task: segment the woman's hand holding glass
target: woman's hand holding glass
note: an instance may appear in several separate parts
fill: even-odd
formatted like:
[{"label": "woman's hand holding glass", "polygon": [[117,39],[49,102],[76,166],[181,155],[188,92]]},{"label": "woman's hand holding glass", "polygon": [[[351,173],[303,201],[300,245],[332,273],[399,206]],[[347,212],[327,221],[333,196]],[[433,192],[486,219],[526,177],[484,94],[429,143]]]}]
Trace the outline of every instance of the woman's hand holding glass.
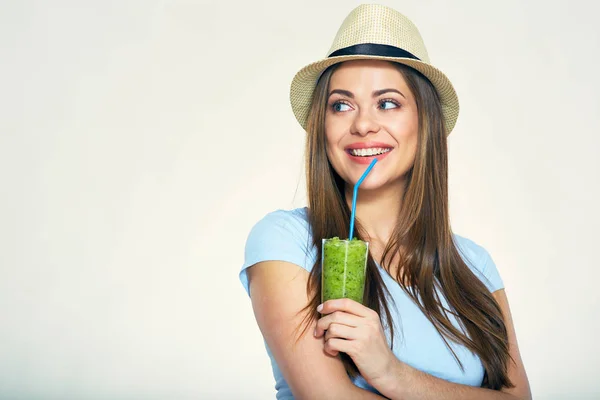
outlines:
[{"label": "woman's hand holding glass", "polygon": [[353,360],[364,379],[371,385],[381,391],[383,384],[394,380],[400,377],[391,377],[398,369],[400,362],[395,356],[389,346],[378,314],[373,310],[351,299],[337,299],[327,301],[318,307],[317,311],[324,316],[319,319],[314,333],[315,337],[324,337],[324,351],[328,354],[335,357],[341,352],[348,354]]}]

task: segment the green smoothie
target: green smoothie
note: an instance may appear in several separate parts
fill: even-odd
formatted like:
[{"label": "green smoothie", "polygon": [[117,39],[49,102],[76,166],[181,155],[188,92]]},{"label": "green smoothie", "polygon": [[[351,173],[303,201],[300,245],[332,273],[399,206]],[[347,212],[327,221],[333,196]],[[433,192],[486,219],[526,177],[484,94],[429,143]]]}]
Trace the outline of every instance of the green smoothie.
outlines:
[{"label": "green smoothie", "polygon": [[368,243],[357,239],[349,240],[343,240],[336,237],[329,239],[323,239],[322,246],[322,302],[332,299],[345,298],[349,298],[362,304],[364,291],[366,266],[368,251]]}]

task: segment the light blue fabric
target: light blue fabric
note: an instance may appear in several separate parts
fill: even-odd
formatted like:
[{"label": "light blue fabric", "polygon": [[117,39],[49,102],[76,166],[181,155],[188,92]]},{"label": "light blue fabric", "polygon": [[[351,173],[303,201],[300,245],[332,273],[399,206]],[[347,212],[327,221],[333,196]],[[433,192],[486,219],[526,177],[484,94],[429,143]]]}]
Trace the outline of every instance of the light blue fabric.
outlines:
[{"label": "light blue fabric", "polygon": [[[474,386],[481,386],[484,370],[479,358],[463,346],[453,342],[449,342],[454,351],[463,364],[463,372],[437,331],[413,301],[387,273],[380,267],[381,274],[395,304],[391,312],[397,311],[394,320],[394,344],[393,351],[398,359],[424,372],[449,381]],[[260,261],[276,260],[290,262],[310,271],[316,261],[316,250],[312,245],[310,229],[307,219],[307,208],[299,208],[292,210],[279,210],[268,214],[253,227],[248,237],[245,249],[245,259],[239,277],[248,294],[249,292],[246,269]],[[495,265],[487,251],[472,241],[454,234],[454,240],[466,263],[491,292],[504,288],[503,283]],[[271,361],[277,394],[277,399],[293,399],[291,392],[271,352],[265,343]],[[358,386],[377,393],[361,376],[353,381]],[[461,330],[460,326],[453,316],[449,315],[453,323]],[[448,307],[445,298],[441,296],[444,306]]]}]

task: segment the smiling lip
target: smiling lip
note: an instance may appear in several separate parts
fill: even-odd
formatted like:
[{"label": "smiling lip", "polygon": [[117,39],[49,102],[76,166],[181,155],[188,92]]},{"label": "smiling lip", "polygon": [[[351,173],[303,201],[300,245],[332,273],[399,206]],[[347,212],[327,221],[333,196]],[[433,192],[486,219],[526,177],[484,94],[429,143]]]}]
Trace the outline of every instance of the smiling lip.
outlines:
[{"label": "smiling lip", "polygon": [[393,148],[393,146],[380,142],[356,142],[345,147],[344,150],[348,152],[350,150],[356,149],[375,148]]},{"label": "smiling lip", "polygon": [[[393,151],[393,147],[387,144],[379,142],[357,142],[350,145],[346,146],[344,150],[350,159],[354,162],[361,164],[370,164],[374,158],[380,161],[386,157]],[[350,151],[356,149],[366,149],[369,148],[381,148],[390,149],[390,151],[382,154],[370,156],[356,156],[352,155]]]}]

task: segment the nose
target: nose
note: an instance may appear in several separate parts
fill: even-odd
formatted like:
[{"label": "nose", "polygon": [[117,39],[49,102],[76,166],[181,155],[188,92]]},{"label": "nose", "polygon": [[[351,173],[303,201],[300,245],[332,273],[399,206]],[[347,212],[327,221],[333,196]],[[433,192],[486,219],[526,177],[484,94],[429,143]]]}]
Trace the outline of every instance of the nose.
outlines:
[{"label": "nose", "polygon": [[377,133],[379,131],[380,127],[373,115],[370,114],[369,110],[363,109],[356,113],[354,120],[351,127],[351,133],[362,136],[366,136],[373,133]]}]

